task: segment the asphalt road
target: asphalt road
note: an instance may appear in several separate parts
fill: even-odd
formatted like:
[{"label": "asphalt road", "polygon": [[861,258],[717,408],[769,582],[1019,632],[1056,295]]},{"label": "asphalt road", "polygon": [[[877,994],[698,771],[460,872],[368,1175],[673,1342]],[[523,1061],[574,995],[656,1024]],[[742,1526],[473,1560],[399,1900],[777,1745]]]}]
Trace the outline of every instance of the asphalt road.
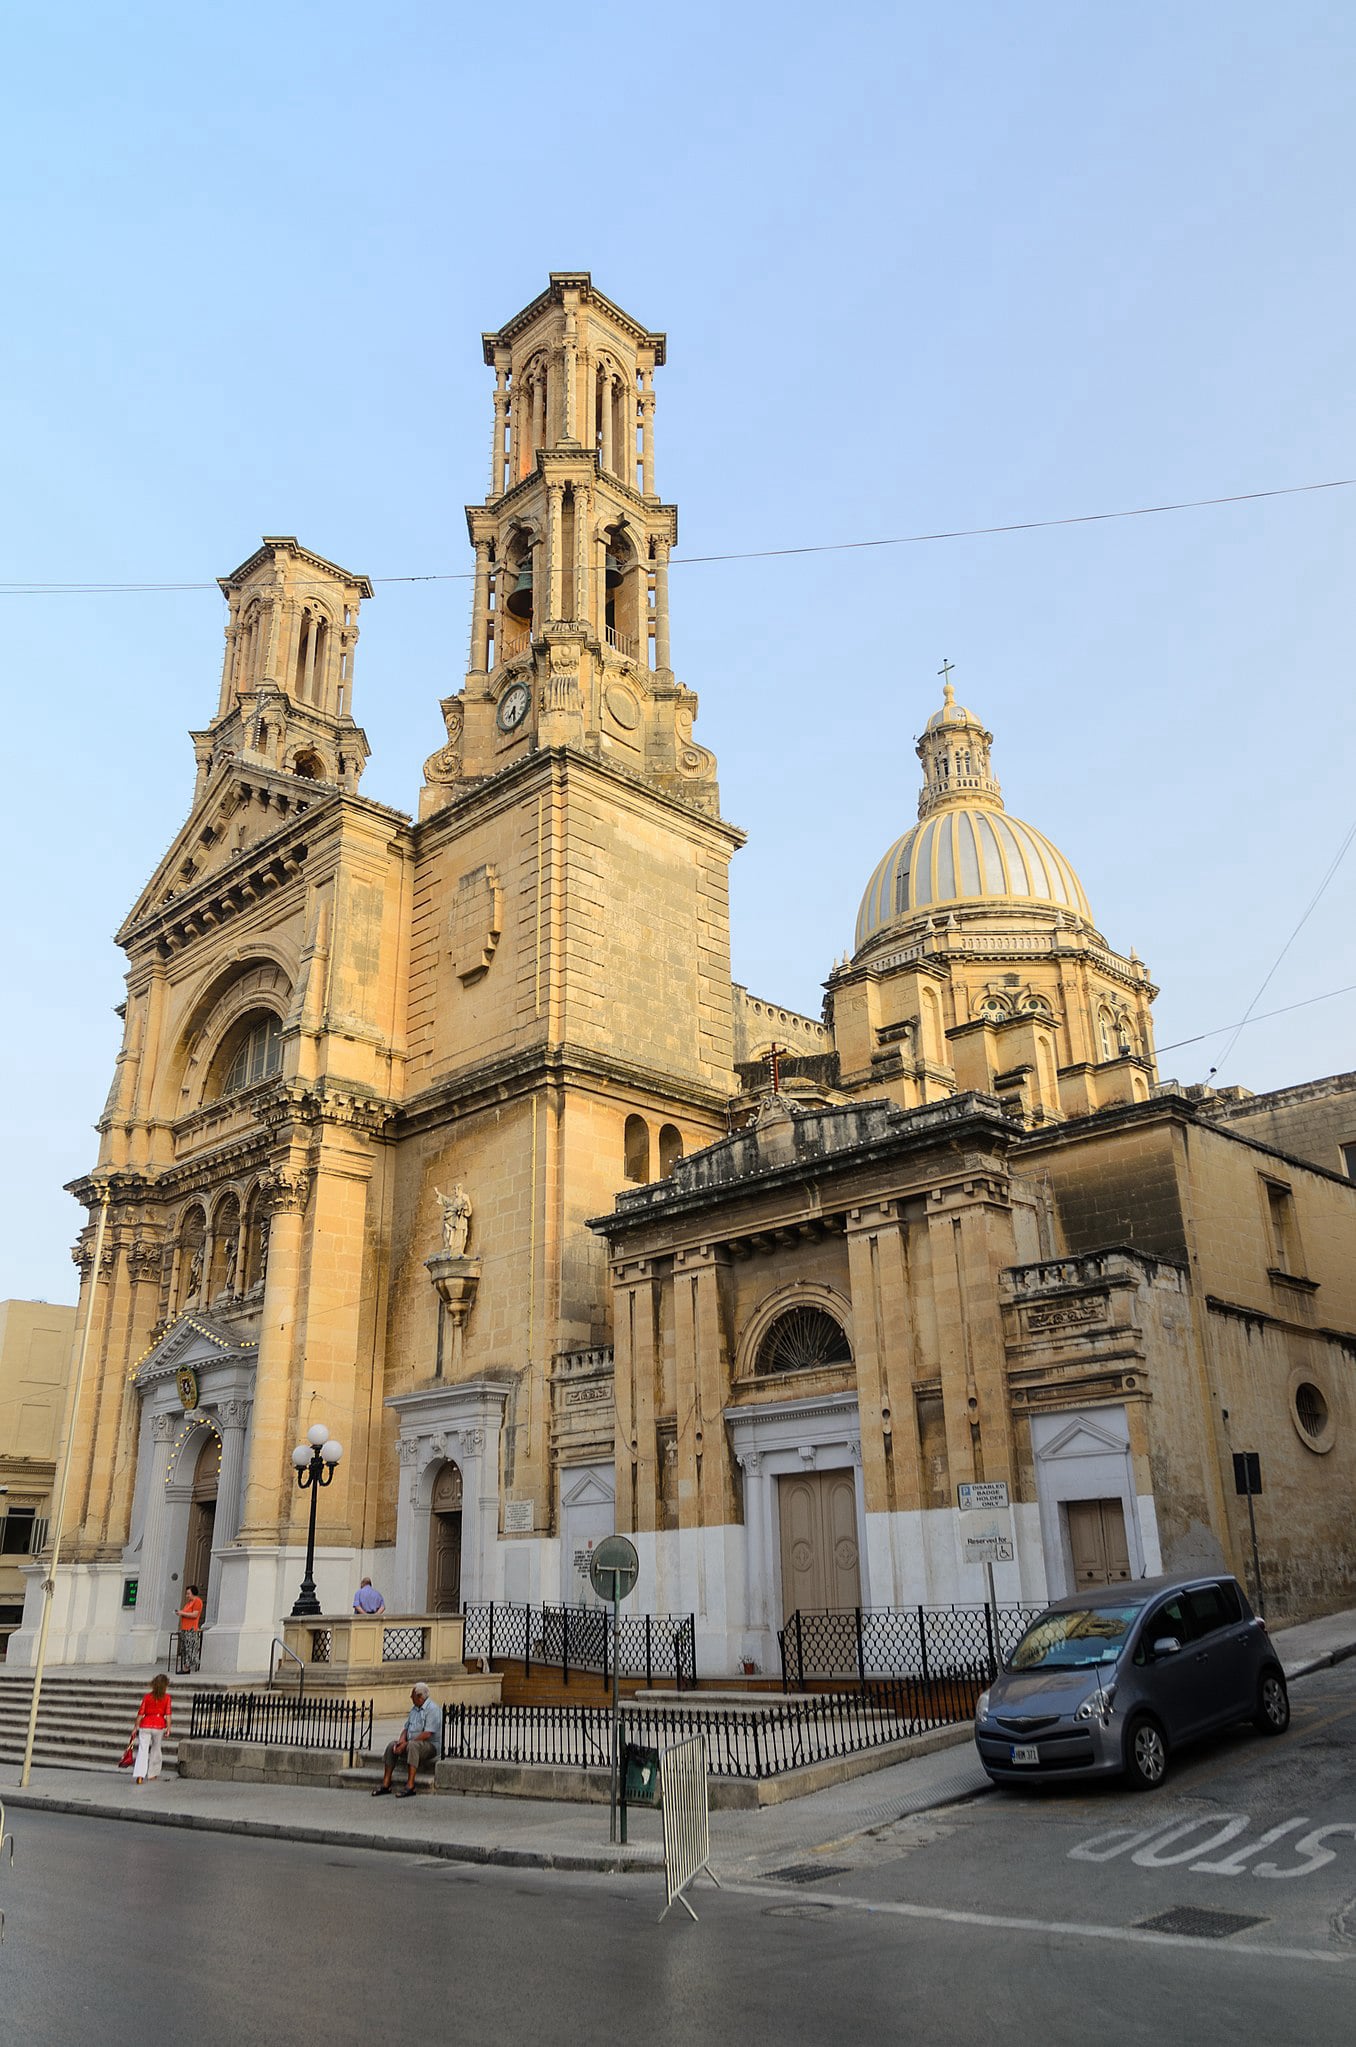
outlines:
[{"label": "asphalt road", "polygon": [[[336,2043],[477,2036],[562,2042],[710,2043],[710,2047],[915,2040],[1111,2047],[1189,2040],[1192,2047],[1276,2039],[1318,2047],[1352,2040],[1356,1976],[1356,1662],[1297,1683],[1292,1734],[1273,1743],[1244,1732],[1182,1759],[1162,1792],[1138,1798],[1115,1789],[993,1796],[886,1827],[803,1859],[811,1879],[697,1889],[698,1926],[674,1911],[658,1926],[662,1895],[654,1877],[594,1878],[463,1867],[423,1860],[14,1811],[15,1867],[0,1869],[0,2037],[34,2047],[320,2042]],[[1148,1923],[1187,1908],[1235,1917],[1207,1931],[1158,1932]]]}]

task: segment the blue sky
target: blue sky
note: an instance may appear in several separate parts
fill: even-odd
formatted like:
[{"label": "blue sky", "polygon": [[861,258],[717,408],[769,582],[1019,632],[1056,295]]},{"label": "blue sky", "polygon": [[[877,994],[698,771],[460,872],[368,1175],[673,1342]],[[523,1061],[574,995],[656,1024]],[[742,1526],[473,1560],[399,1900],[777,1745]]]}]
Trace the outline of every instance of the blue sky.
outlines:
[{"label": "blue sky", "polygon": [[[69,1248],[81,1217],[61,1184],[90,1165],[117,1044],[122,962],[110,936],[185,815],[194,779],[188,732],[215,709],[224,609],[213,581],[279,532],[372,577],[465,572],[464,504],[485,492],[491,409],[479,343],[562,269],[578,267],[670,344],[657,384],[657,484],[680,507],[680,554],[711,554],[999,524],[1356,476],[1351,238],[1354,11],[1329,4],[741,6],[582,16],[560,7],[244,5],[30,10],[10,23],[0,133],[10,210],[0,392],[0,581],[204,584],[181,592],[0,596],[0,656],[11,765],[0,824],[9,889],[0,1295],[75,1298]],[[875,861],[915,814],[914,737],[937,700],[940,662],[990,725],[1008,806],[1049,834],[1075,864],[1107,938],[1149,961],[1163,1046],[1240,1018],[1351,825],[1351,563],[1356,490],[1334,490],[1174,515],[891,549],[674,567],[674,665],[702,699],[697,736],[719,756],[724,813],[751,835],[733,870],[734,974],[758,993],[815,1012]],[[382,584],[365,613],[354,704],[374,746],[364,792],[410,809],[467,647],[467,583]],[[1262,1089],[1353,1067],[1350,993],[1245,1030],[1218,1078]],[[1268,988],[1267,1009],[1356,983],[1354,850]],[[1229,1040],[1217,1035],[1163,1054],[1163,1075],[1202,1079]]]}]

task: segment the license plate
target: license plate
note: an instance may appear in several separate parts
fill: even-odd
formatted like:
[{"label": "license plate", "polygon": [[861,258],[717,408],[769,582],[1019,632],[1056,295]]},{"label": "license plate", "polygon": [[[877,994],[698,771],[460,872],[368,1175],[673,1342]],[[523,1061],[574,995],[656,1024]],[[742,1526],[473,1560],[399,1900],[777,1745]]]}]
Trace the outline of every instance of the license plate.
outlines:
[{"label": "license plate", "polygon": [[1010,1751],[1010,1760],[1013,1765],[1037,1765],[1039,1761],[1039,1753],[1036,1745],[1013,1745]]}]

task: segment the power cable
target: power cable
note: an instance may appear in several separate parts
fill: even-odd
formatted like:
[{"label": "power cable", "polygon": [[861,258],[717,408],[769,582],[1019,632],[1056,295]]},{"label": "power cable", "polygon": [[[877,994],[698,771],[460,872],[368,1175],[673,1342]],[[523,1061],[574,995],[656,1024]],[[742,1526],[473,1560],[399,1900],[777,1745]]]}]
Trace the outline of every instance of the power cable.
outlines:
[{"label": "power cable", "polygon": [[[693,565],[781,558],[822,553],[908,546],[1142,518],[1348,488],[1356,485],[1356,478],[1341,478],[1319,482],[1085,514],[1062,516],[959,529],[940,529],[899,536],[688,556],[673,556],[671,565]],[[127,583],[0,581],[0,595],[164,594],[217,589],[217,582],[131,582]],[[474,580],[474,571],[377,576],[367,579],[376,584],[407,584]]]},{"label": "power cable", "polygon": [[1253,1018],[1253,1011],[1295,940],[1335,876],[1356,835],[1356,820],[1353,820],[1317,888],[1259,986],[1243,1017],[1234,1029],[1234,1035],[1221,1053],[1214,1071],[1218,1072],[1232,1052],[1242,1030]]},{"label": "power cable", "polygon": [[[1155,1047],[1156,1055],[1198,1043],[1232,1029],[1236,1034],[1249,1024],[1274,1018],[1356,991],[1356,983],[1266,1012],[1248,1015],[1238,1022],[1208,1030],[1190,1037]],[[1218,1073],[1218,1066],[1213,1070]]]}]

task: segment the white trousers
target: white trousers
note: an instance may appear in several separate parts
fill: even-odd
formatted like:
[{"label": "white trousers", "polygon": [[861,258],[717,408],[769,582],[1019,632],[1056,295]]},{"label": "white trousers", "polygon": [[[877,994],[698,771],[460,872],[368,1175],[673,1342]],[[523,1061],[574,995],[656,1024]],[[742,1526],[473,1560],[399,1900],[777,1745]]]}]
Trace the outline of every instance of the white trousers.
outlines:
[{"label": "white trousers", "polygon": [[163,1733],[161,1727],[142,1727],[138,1730],[136,1755],[133,1772],[134,1777],[154,1779],[160,1776]]}]

